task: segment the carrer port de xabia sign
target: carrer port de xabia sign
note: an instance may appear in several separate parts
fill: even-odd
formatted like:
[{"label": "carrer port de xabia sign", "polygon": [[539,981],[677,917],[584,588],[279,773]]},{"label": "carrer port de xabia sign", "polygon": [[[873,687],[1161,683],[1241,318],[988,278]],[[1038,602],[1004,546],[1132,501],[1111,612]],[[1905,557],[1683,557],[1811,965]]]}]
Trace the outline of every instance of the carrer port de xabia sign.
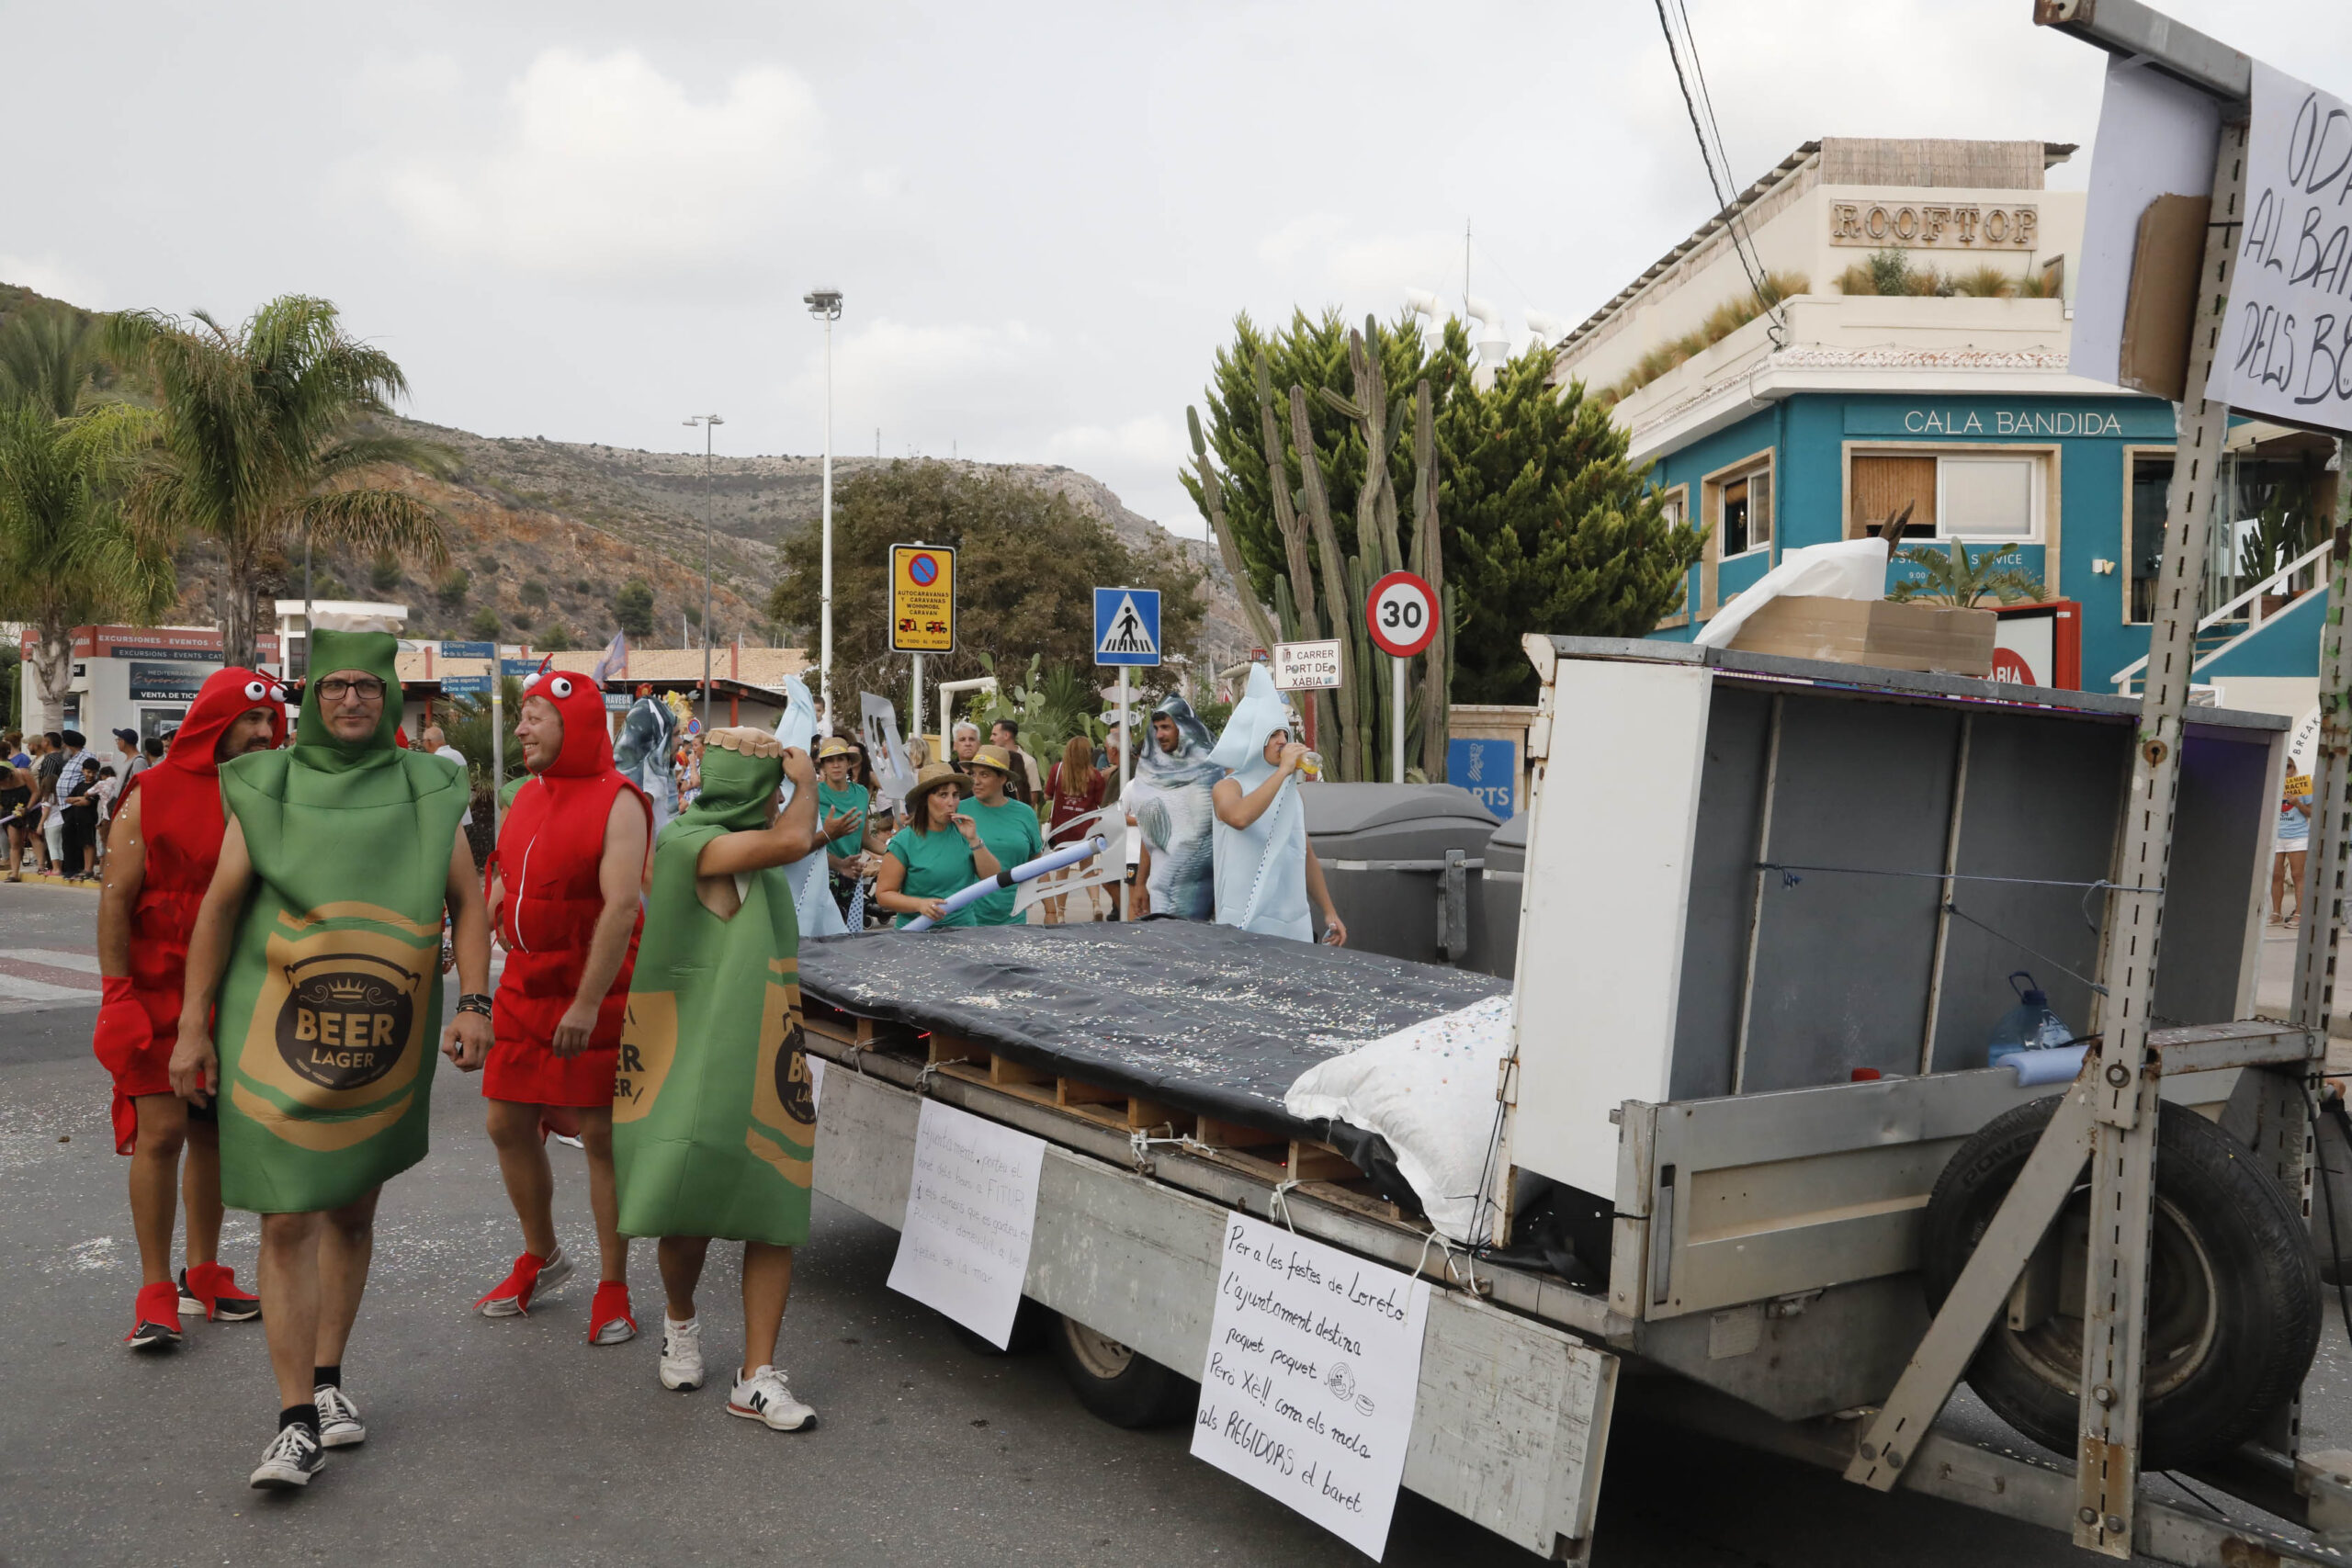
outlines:
[{"label": "carrer port de xabia sign", "polygon": [[942,653],[955,650],[955,548],[918,544],[892,546],[890,555],[891,650],[917,653]]}]

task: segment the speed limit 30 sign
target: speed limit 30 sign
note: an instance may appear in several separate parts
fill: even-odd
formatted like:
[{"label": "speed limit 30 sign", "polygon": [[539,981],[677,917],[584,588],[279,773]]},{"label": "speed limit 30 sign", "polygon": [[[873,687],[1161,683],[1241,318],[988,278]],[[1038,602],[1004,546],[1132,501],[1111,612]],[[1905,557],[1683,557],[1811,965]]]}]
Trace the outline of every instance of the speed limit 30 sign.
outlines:
[{"label": "speed limit 30 sign", "polygon": [[1439,613],[1430,586],[1416,574],[1401,570],[1389,573],[1374,584],[1367,604],[1368,629],[1373,641],[1382,651],[1400,659],[1418,655],[1429,646],[1439,629]]}]

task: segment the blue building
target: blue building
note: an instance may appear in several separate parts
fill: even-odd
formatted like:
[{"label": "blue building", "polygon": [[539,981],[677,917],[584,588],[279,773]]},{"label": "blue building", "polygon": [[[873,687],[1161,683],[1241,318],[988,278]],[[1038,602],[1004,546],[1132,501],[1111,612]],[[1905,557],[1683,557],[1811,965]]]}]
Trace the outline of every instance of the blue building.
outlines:
[{"label": "blue building", "polygon": [[[2080,684],[2129,691],[2143,657],[2175,443],[2174,405],[2068,373],[2068,256],[2081,243],[2083,193],[2045,189],[2042,175],[2074,149],[2039,142],[1826,141],[1806,144],[1579,326],[1560,344],[1555,378],[1614,399],[1613,413],[1677,514],[1712,528],[1704,558],[1690,572],[1685,604],[1655,635],[1685,639],[1792,548],[1860,536],[1907,507],[1906,540],[1942,551],[1951,540],[2020,570],[2079,622]],[[2222,702],[2302,716],[2316,700],[2317,558],[2337,493],[2333,441],[2246,421],[2234,428],[2204,591],[2198,677]],[[1731,243],[1734,221],[1784,298],[1772,313],[1757,314],[1747,270]]]}]

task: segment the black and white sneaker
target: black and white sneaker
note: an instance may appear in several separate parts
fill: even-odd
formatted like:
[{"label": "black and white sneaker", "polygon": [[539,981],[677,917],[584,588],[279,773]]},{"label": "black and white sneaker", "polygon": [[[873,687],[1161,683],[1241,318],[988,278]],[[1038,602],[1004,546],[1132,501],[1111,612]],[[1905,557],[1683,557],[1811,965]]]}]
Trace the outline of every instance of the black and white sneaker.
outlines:
[{"label": "black and white sneaker", "polygon": [[355,1404],[338,1386],[322,1385],[314,1389],[314,1402],[318,1414],[320,1445],[329,1449],[356,1446],[365,1441],[368,1434]]},{"label": "black and white sneaker", "polygon": [[299,1421],[280,1428],[248,1483],[254,1489],[289,1490],[307,1486],[327,1460],[317,1435]]}]

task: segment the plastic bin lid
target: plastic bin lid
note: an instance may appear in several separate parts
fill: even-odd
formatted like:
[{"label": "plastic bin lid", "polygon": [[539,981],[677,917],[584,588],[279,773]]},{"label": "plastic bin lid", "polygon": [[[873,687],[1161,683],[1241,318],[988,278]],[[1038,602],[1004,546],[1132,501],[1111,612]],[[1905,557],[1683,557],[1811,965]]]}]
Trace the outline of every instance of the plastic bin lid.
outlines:
[{"label": "plastic bin lid", "polygon": [[1523,852],[1527,843],[1530,822],[1530,812],[1521,811],[1503,822],[1494,832],[1489,841],[1492,846],[1516,849]]},{"label": "plastic bin lid", "polygon": [[1459,786],[1441,784],[1313,784],[1302,786],[1299,795],[1306,806],[1307,830],[1313,836],[1353,833],[1392,824],[1421,824],[1439,819],[1464,820],[1492,827],[1499,819],[1475,795]]}]

